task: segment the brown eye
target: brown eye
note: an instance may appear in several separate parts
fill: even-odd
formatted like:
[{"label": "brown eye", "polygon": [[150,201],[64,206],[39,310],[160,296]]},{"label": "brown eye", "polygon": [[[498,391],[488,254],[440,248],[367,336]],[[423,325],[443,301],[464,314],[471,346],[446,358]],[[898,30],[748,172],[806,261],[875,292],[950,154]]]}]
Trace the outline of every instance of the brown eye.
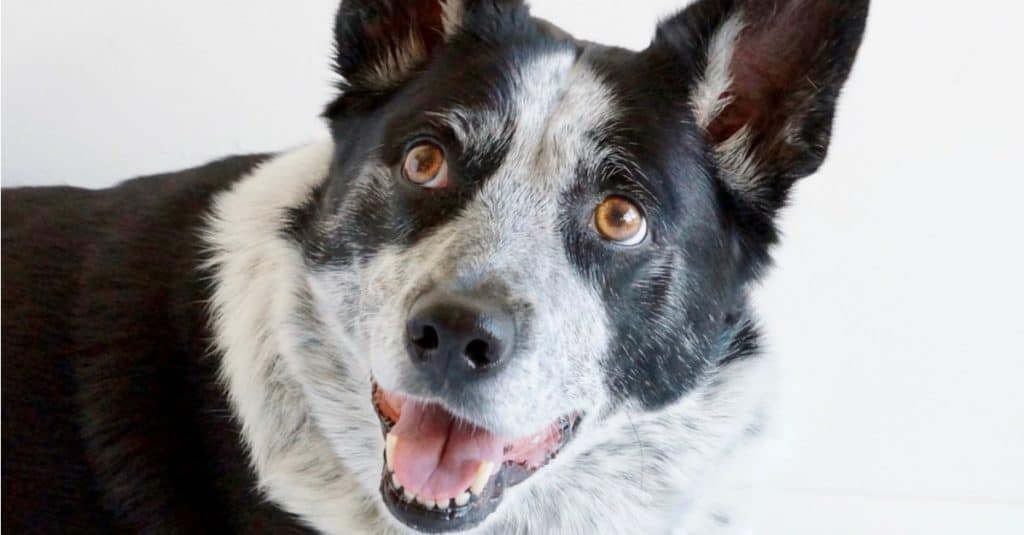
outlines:
[{"label": "brown eye", "polygon": [[594,213],[594,226],[603,238],[621,245],[636,245],[640,243],[646,238],[647,230],[647,223],[640,210],[634,203],[621,196],[609,196],[598,205]]},{"label": "brown eye", "polygon": [[447,172],[447,164],[444,152],[438,145],[430,142],[423,142],[414,146],[406,153],[403,168],[403,173],[408,180],[418,185],[430,188],[438,188],[446,186],[448,181]]}]

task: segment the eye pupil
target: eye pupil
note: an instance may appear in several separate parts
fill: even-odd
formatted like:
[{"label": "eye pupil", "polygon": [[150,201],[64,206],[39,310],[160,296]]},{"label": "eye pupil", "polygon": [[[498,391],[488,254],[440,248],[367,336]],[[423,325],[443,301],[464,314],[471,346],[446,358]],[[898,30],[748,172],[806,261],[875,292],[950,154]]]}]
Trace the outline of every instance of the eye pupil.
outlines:
[{"label": "eye pupil", "polygon": [[612,219],[612,224],[619,227],[627,226],[639,218],[636,210],[624,205],[616,205],[611,208],[609,214]]},{"label": "eye pupil", "polygon": [[594,225],[596,229],[605,239],[623,244],[634,245],[640,243],[645,238],[646,230],[646,223],[638,207],[626,198],[619,196],[610,196],[601,202],[595,211],[594,218]]},{"label": "eye pupil", "polygon": [[433,175],[440,166],[440,158],[437,151],[422,147],[413,152],[413,162],[415,173],[425,175]]},{"label": "eye pupil", "polygon": [[403,172],[408,180],[417,184],[432,187],[441,187],[445,184],[434,184],[433,181],[446,182],[447,167],[444,152],[435,143],[425,142],[415,146],[407,152],[403,167]]}]

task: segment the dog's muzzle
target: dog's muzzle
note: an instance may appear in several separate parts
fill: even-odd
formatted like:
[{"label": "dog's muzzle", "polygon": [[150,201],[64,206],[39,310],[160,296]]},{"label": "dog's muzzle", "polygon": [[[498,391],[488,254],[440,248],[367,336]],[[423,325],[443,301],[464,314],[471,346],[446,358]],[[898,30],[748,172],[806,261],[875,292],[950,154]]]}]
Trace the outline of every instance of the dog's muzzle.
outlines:
[{"label": "dog's muzzle", "polygon": [[454,400],[469,391],[480,390],[487,379],[499,376],[515,356],[517,330],[513,314],[498,301],[432,290],[413,302],[406,326],[406,348],[420,389],[415,395],[386,390],[373,383],[373,401],[385,435],[385,463],[380,490],[386,506],[399,521],[418,530],[435,533],[463,530],[476,526],[496,510],[507,487],[520,483],[549,462],[570,439],[580,417],[569,414],[529,435],[517,437],[502,436],[480,424],[455,415],[444,402],[423,400]]}]

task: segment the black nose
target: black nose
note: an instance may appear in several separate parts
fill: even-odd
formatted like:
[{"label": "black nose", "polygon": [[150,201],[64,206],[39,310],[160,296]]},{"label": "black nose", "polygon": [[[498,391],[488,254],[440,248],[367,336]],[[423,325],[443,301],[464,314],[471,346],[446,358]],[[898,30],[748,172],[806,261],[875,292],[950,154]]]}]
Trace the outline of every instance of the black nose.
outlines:
[{"label": "black nose", "polygon": [[506,360],[514,343],[515,327],[511,315],[497,306],[482,301],[442,294],[429,293],[419,299],[412,307],[407,324],[407,345],[409,354],[416,366],[431,374],[435,380],[456,381],[470,380],[486,371],[493,369]]}]

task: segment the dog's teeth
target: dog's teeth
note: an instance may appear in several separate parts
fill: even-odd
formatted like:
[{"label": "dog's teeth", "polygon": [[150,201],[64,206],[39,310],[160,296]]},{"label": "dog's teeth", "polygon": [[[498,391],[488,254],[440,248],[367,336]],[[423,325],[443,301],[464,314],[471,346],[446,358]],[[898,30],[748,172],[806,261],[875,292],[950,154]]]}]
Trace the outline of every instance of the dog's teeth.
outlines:
[{"label": "dog's teeth", "polygon": [[438,500],[437,504],[438,508],[442,510],[451,508],[455,506],[454,499],[446,499],[448,498],[442,500]]},{"label": "dog's teeth", "polygon": [[454,505],[460,507],[465,505],[469,502],[470,498],[470,492],[464,492],[458,496],[454,500]]},{"label": "dog's teeth", "polygon": [[401,490],[403,486],[400,483],[397,478],[393,473],[391,476],[391,482],[394,488],[398,490]]},{"label": "dog's teeth", "polygon": [[415,500],[416,496],[407,489],[403,489],[403,499],[407,502],[412,502]]},{"label": "dog's teeth", "polygon": [[491,461],[483,461],[479,466],[473,481],[469,489],[472,494],[479,495],[485,487],[492,473],[495,464]]},{"label": "dog's teeth", "polygon": [[394,456],[398,441],[398,437],[391,433],[388,433],[386,437],[385,457],[387,469],[392,473],[394,470]]},{"label": "dog's teeth", "polygon": [[429,500],[417,495],[415,499],[417,503],[425,508],[432,509],[436,504],[435,500]]}]

